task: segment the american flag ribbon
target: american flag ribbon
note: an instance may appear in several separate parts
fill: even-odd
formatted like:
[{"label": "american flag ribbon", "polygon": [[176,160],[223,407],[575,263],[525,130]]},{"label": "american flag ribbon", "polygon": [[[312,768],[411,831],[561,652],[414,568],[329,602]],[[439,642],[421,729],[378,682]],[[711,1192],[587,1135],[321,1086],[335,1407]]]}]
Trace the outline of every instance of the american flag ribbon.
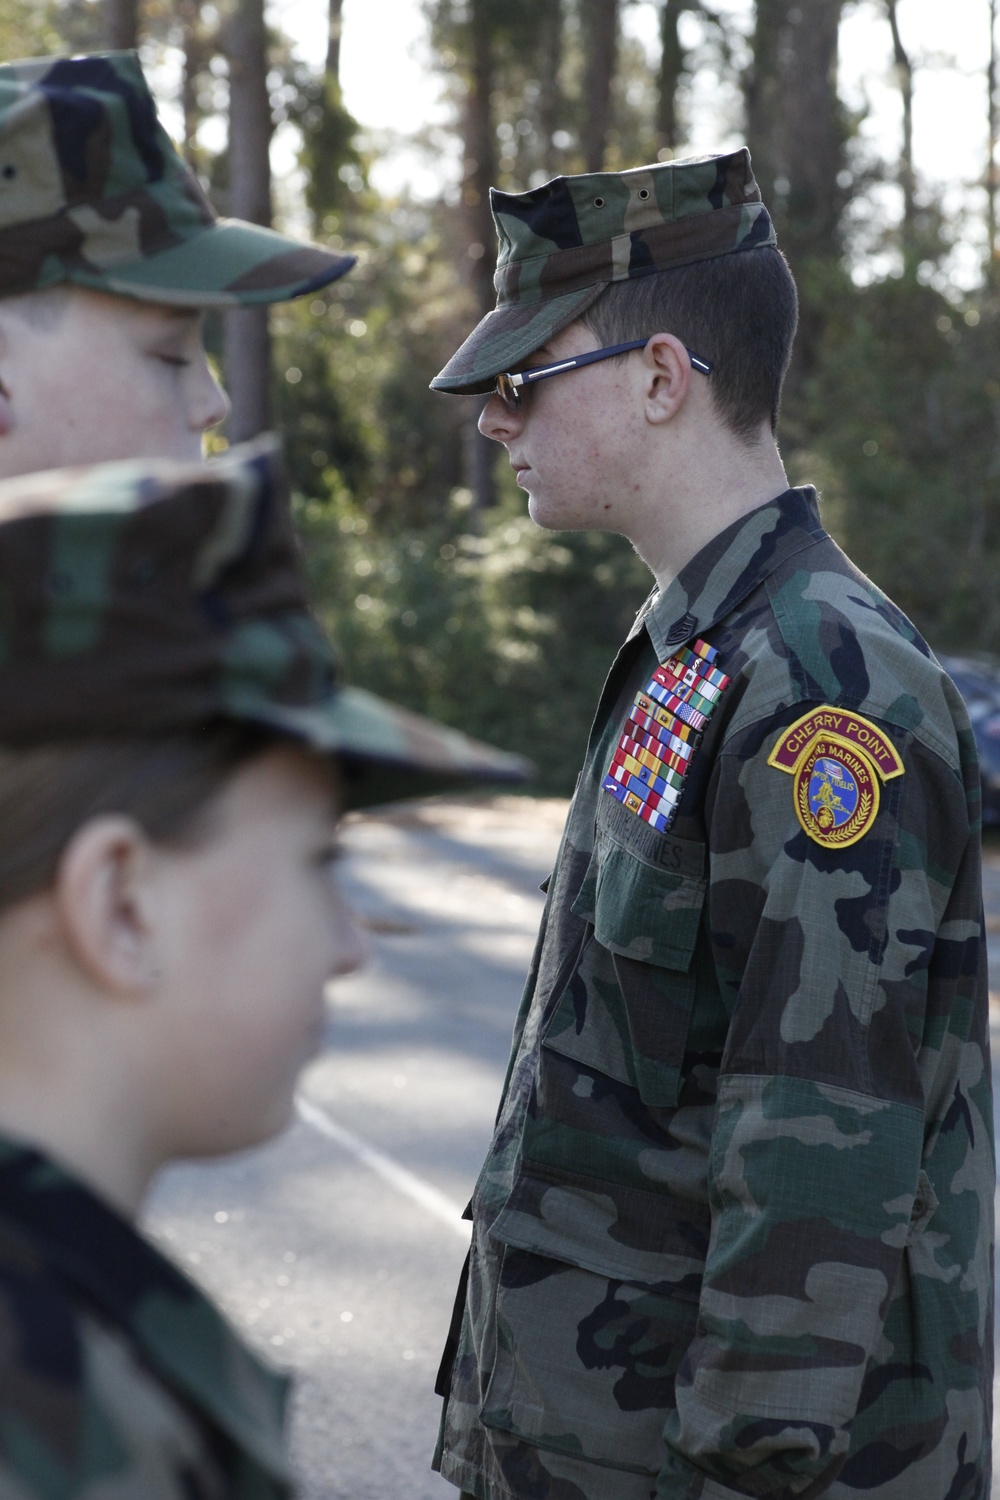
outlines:
[{"label": "american flag ribbon", "polygon": [[698,737],[696,732],[689,726],[678,721],[646,695],[639,693],[629,714],[629,721],[637,726],[639,730],[657,739],[680,755],[689,758]]},{"label": "american flag ribbon", "polygon": [[716,666],[717,650],[699,639],[656,668],[644,690],[637,693],[602,785],[603,790],[659,831],[667,831],[674,817],[692,756],[701,738],[701,732],[731,679]]}]

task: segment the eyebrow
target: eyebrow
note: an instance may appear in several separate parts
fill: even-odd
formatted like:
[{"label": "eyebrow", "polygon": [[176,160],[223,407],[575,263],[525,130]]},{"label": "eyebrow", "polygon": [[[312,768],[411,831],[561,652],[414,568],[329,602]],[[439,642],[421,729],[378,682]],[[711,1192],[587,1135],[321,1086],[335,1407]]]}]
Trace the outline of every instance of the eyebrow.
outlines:
[{"label": "eyebrow", "polygon": [[203,313],[203,309],[196,307],[180,306],[158,303],[148,305],[155,306],[166,319],[176,324],[199,319]]}]

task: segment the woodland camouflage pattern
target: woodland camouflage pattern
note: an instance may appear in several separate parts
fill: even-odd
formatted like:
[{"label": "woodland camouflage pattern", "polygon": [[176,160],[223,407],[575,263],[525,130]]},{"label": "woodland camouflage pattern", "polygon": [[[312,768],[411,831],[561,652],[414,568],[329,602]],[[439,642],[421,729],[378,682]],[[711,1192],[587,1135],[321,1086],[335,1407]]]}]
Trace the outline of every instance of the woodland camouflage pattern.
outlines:
[{"label": "woodland camouflage pattern", "polygon": [[191,306],[233,306],[282,300],[317,290],[350,269],[356,258],[297,241],[242,220],[218,220],[195,176],[177,152],[160,122],[135,52],[122,52],[75,58],[45,58],[0,65],[0,296],[19,294],[67,282],[142,299]]},{"label": "woodland camouflage pattern", "polygon": [[[987,982],[980,894],[979,781],[973,740],[960,696],[908,622],[822,531],[814,491],[793,489],[723,531],[640,616],[607,681],[552,881],[538,946],[520,1012],[494,1140],[473,1197],[472,1261],[440,1379],[447,1396],[436,1463],[454,1484],[489,1500],[690,1500],[741,1496],[884,1500],[987,1500],[991,1487],[993,1156]],[[695,752],[672,827],[658,833],[600,789],[634,694],[676,649],[701,637],[719,651],[717,666],[731,678]],[[828,850],[805,834],[794,814],[791,777],[767,762],[785,727],[826,704],[868,717],[901,753],[904,773],[885,781],[873,825],[853,846]]]},{"label": "woodland camouflage pattern", "polygon": [[469,779],[521,780],[527,763],[338,681],[329,643],[311,611],[280,452],[273,438],[264,438],[205,465],[137,460],[17,477],[0,484],[0,743],[16,747],[97,736],[127,736],[197,730],[214,719],[237,719],[290,735],[344,760],[349,806],[414,795]]},{"label": "woodland camouflage pattern", "polygon": [[500,243],[496,273],[497,307],[481,321],[430,386],[449,393],[486,393],[498,373],[509,370],[580,316],[612,282],[630,279],[730,253],[776,244],[775,234],[751,169],[749,153],[744,147],[730,154],[647,166],[626,171],[560,177],[521,195],[491,189],[491,205]]},{"label": "woodland camouflage pattern", "polygon": [[198,1289],[112,1210],[40,1154],[0,1139],[0,1318],[6,1333],[0,1348],[0,1492],[6,1500],[108,1500],[111,1496],[166,1500],[280,1500],[293,1492],[284,1454],[283,1419],[287,1381],[260,1365]]}]

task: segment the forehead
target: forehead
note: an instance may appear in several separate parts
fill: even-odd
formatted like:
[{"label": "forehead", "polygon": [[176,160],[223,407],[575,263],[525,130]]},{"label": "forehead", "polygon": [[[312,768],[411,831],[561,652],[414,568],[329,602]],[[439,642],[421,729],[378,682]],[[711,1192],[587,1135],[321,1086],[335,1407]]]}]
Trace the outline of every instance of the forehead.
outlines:
[{"label": "forehead", "polygon": [[298,829],[311,834],[322,833],[324,828],[338,821],[343,801],[341,774],[333,758],[319,755],[302,745],[290,741],[269,747],[237,770],[216,801],[217,827],[242,823],[251,829],[258,826],[262,812],[285,825],[290,831]]},{"label": "forehead", "polygon": [[63,328],[74,328],[79,325],[153,327],[187,329],[201,324],[203,311],[196,307],[141,300],[65,283],[53,287],[0,299],[0,313],[37,331],[54,333]]},{"label": "forehead", "polygon": [[522,358],[518,364],[529,363],[535,364],[554,361],[563,356],[573,353],[580,353],[593,348],[595,341],[591,330],[581,319],[577,319],[551,334],[530,353]]},{"label": "forehead", "polygon": [[203,319],[203,311],[197,307],[142,300],[87,288],[72,286],[70,290],[71,305],[88,320],[98,322],[114,320],[129,325],[185,330],[200,325]]}]

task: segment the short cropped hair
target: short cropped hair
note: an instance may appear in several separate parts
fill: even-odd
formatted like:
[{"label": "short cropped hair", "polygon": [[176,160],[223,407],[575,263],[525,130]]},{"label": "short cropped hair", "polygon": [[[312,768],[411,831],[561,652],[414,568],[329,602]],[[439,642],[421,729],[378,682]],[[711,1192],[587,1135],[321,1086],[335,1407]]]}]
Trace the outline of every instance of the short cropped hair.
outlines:
[{"label": "short cropped hair", "polygon": [[125,740],[94,740],[17,749],[0,747],[0,911],[52,886],[63,851],[79,828],[92,818],[106,814],[122,814],[133,818],[154,843],[183,846],[199,842],[211,803],[240,769],[286,739],[256,727],[221,723],[198,732],[140,736]]},{"label": "short cropped hair", "polygon": [[797,324],[798,306],[795,284],[784,256],[775,247],[765,246],[611,284],[581,317],[605,346],[645,338],[661,332],[674,333],[690,350],[713,363],[710,385],[715,409],[724,423],[745,442],[755,439],[764,421],[776,430],[782,389]]}]

